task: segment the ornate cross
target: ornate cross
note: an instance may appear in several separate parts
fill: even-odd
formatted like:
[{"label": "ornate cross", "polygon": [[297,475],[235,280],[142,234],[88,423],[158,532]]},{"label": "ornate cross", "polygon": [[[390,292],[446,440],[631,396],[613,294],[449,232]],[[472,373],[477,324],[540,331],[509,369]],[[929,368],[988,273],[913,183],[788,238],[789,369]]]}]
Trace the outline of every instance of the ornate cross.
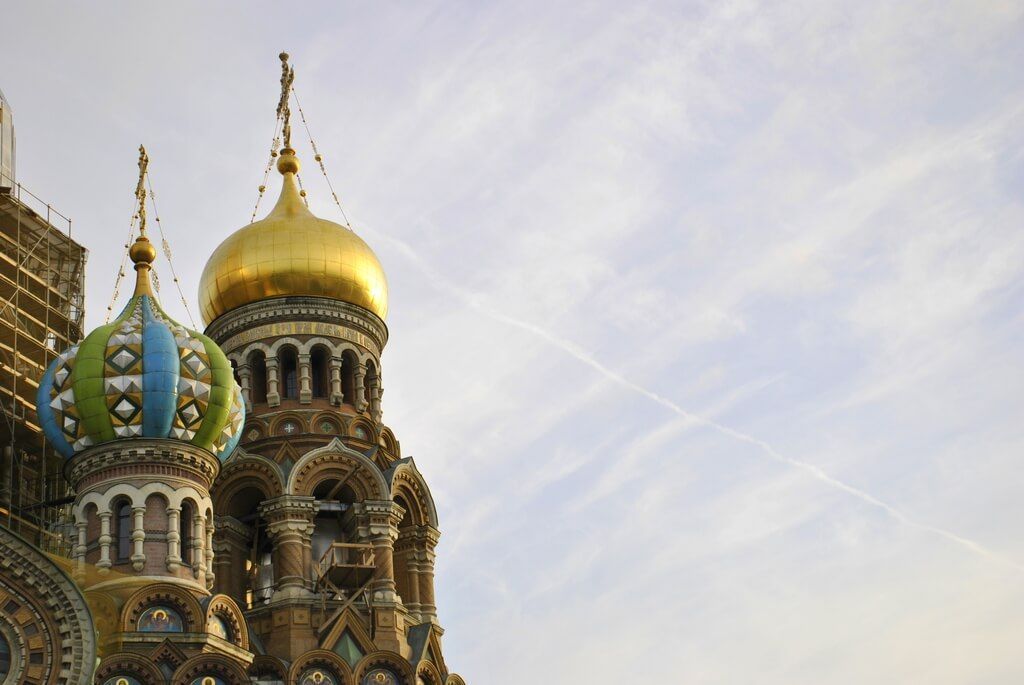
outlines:
[{"label": "ornate cross", "polygon": [[138,162],[139,170],[139,177],[137,187],[135,192],[138,204],[138,215],[140,223],[139,229],[140,235],[145,236],[146,222],[145,200],[146,196],[145,185],[145,178],[148,168],[149,159],[144,146],[140,144],[139,149],[140,154]]},{"label": "ornate cross", "polygon": [[277,114],[278,118],[283,118],[283,128],[282,135],[284,148],[290,148],[290,136],[291,132],[290,123],[290,118],[289,95],[294,77],[294,69],[288,65],[289,54],[282,52],[279,56],[282,63],[281,93],[277,109]]}]

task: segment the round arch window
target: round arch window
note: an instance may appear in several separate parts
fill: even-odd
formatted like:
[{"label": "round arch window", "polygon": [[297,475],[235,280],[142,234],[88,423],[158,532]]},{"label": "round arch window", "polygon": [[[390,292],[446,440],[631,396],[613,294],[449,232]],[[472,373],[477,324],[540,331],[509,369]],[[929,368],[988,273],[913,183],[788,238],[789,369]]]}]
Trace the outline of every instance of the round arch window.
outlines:
[{"label": "round arch window", "polygon": [[192,681],[191,685],[227,685],[224,680],[215,676],[207,675],[205,676],[201,676]]},{"label": "round arch window", "polygon": [[140,681],[131,676],[119,675],[120,676],[115,676],[105,681],[104,685],[142,685]]},{"label": "round arch window", "polygon": [[387,669],[379,668],[371,671],[364,676],[360,685],[401,685],[398,677],[391,671]]}]

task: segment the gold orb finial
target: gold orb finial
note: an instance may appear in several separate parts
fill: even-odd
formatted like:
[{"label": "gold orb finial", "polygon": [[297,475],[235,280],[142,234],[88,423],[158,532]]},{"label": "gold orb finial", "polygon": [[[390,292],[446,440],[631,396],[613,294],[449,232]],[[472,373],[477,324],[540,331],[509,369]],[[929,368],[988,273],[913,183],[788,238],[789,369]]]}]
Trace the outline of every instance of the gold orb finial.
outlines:
[{"label": "gold orb finial", "polygon": [[281,150],[276,165],[277,169],[282,175],[289,173],[298,174],[301,167],[300,163],[293,149],[285,147]]},{"label": "gold orb finial", "polygon": [[129,256],[136,265],[141,264],[150,265],[156,259],[157,251],[154,245],[144,236],[139,236],[132,245],[129,251]]}]

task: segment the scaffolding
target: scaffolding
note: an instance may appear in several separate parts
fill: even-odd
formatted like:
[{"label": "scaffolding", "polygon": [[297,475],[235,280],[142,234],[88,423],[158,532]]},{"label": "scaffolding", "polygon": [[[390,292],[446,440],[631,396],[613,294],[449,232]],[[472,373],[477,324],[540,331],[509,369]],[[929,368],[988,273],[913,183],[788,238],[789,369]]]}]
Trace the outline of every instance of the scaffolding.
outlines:
[{"label": "scaffolding", "polygon": [[0,524],[10,527],[45,550],[60,554],[68,554],[69,505],[72,495],[62,473],[63,459],[45,442],[35,410],[35,398],[40,380],[49,364],[59,353],[81,340],[83,319],[84,271],[88,251],[72,239],[72,221],[6,175],[0,174],[0,415]]}]

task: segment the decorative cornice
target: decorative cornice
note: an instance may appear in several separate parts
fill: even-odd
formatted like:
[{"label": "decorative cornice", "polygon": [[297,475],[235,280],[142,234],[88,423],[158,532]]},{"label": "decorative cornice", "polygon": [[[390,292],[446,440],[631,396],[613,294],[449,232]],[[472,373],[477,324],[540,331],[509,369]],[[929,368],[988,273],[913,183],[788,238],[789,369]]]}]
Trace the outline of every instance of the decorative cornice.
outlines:
[{"label": "decorative cornice", "polygon": [[202,448],[176,440],[163,439],[138,438],[134,439],[122,439],[99,445],[76,455],[65,464],[65,476],[80,495],[92,485],[113,478],[129,478],[143,476],[175,476],[194,481],[208,490],[219,473],[220,463],[216,456]]},{"label": "decorative cornice", "polygon": [[369,338],[369,350],[379,357],[388,340],[388,330],[386,325],[379,317],[360,307],[334,299],[304,296],[292,296],[258,301],[239,307],[220,316],[207,327],[206,334],[212,338],[227,352],[231,352],[237,347],[248,344],[249,340],[232,340],[238,335],[256,327],[268,324],[302,321],[328,323],[350,329]]}]

